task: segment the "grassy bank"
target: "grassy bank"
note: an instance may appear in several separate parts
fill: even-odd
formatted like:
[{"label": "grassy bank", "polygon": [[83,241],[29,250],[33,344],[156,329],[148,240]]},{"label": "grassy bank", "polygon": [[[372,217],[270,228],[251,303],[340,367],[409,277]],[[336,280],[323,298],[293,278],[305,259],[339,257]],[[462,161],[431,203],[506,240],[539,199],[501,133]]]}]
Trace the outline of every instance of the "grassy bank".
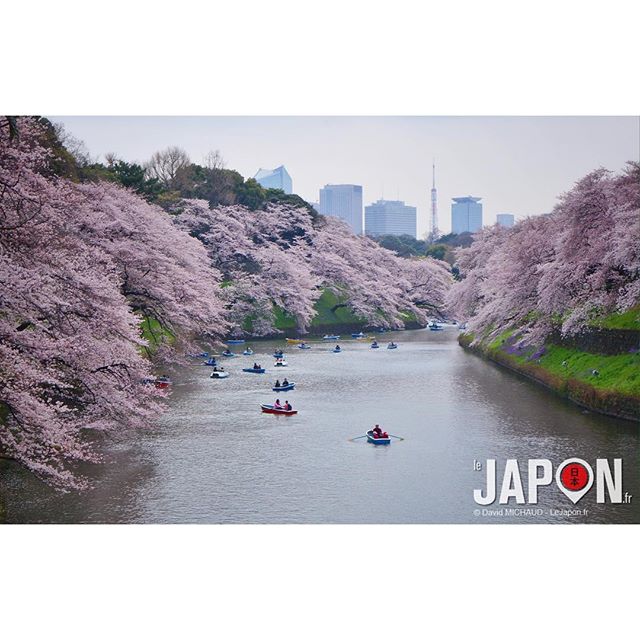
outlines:
[{"label": "grassy bank", "polygon": [[[616,355],[599,355],[556,344],[546,344],[543,349],[517,348],[514,330],[508,330],[492,341],[471,346],[474,336],[467,334],[460,335],[459,341],[461,345],[493,361],[533,380],[580,405],[601,413],[632,420],[640,420],[640,354],[636,352]],[[620,328],[618,324],[612,328]]]},{"label": "grassy bank", "polygon": [[592,326],[608,329],[640,330],[640,305],[636,305],[624,313],[614,313],[605,316],[592,322]]},{"label": "grassy bank", "polygon": [[[366,320],[357,316],[346,306],[343,306],[345,302],[329,290],[324,290],[322,294],[314,305],[315,315],[311,323],[311,331],[331,328],[341,326],[362,326],[366,324]],[[274,307],[274,312],[276,319],[275,325],[277,329],[286,332],[295,332],[297,325],[296,319],[292,316],[287,314],[279,307]]]}]

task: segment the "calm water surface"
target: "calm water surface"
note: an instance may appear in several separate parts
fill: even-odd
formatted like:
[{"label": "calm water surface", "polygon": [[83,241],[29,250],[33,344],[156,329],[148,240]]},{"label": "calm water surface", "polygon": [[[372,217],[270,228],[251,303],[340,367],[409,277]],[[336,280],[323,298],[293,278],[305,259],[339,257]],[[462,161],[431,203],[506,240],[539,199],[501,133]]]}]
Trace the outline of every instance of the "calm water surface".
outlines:
[{"label": "calm water surface", "polygon": [[[640,522],[639,464],[640,441],[637,424],[591,414],[516,376],[463,351],[456,343],[457,329],[450,328],[442,332],[408,331],[381,336],[381,349],[371,350],[369,343],[343,340],[343,354],[330,353],[333,345],[314,342],[310,351],[284,346],[289,364],[287,370],[274,369],[272,351],[284,341],[252,343],[257,355],[224,360],[231,378],[211,381],[208,367],[194,364],[173,372],[174,386],[169,409],[156,429],[138,431],[106,445],[107,464],[87,469],[95,487],[83,493],[59,495],[10,462],[0,463],[0,518],[7,522],[124,523],[343,523]],[[594,465],[596,458],[623,457],[624,489],[638,498],[625,505],[595,504],[595,487],[578,504],[588,515],[552,514],[549,510],[574,508],[554,485],[540,488],[541,515],[474,515],[473,489],[484,487],[484,472],[473,471],[473,460],[498,459],[499,480],[505,458],[519,458],[526,489],[526,459],[549,458],[555,465],[569,457],[579,457]],[[259,405],[276,399],[270,385],[284,373],[298,384],[295,391],[278,395],[289,400],[300,413],[291,417],[260,414]],[[375,422],[406,439],[378,448],[362,440],[350,441]],[[240,372],[256,360],[268,367],[264,376]],[[395,351],[384,348],[391,337],[401,345]]]}]

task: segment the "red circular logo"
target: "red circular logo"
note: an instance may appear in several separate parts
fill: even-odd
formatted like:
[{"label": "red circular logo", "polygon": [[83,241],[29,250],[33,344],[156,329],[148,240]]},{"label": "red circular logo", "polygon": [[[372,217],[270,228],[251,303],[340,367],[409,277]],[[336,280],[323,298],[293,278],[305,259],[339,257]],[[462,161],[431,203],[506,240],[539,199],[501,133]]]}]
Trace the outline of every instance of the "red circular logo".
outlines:
[{"label": "red circular logo", "polygon": [[563,486],[570,491],[579,491],[585,488],[589,481],[589,473],[586,467],[582,464],[573,462],[569,464],[562,469],[560,479]]}]

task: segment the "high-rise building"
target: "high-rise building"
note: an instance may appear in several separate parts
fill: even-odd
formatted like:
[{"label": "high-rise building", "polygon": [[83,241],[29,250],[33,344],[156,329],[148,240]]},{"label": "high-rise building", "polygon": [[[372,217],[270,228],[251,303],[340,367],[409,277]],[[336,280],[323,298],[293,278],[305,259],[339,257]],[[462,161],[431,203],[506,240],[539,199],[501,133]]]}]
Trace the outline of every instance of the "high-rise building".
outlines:
[{"label": "high-rise building", "polygon": [[284,166],[282,165],[272,170],[261,169],[255,174],[254,179],[264,188],[280,189],[287,194],[292,194],[292,181],[291,177]]},{"label": "high-rise building", "polygon": [[337,185],[325,185],[325,187],[320,189],[320,214],[338,217],[345,221],[356,234],[363,234],[363,216],[362,212],[363,200],[363,191],[362,186],[350,184],[341,184]]},{"label": "high-rise building", "polygon": [[515,222],[515,218],[513,214],[504,213],[506,214],[497,214],[496,218],[497,220],[497,224],[504,227],[513,227]]},{"label": "high-rise building", "polygon": [[480,230],[483,225],[483,208],[479,197],[466,196],[462,197],[453,198],[454,203],[451,206],[451,219],[452,233],[474,232]]},{"label": "high-rise building", "polygon": [[366,235],[374,236],[385,235],[410,235],[415,238],[417,231],[417,208],[405,205],[404,201],[391,201],[382,199],[365,207],[365,231]]}]

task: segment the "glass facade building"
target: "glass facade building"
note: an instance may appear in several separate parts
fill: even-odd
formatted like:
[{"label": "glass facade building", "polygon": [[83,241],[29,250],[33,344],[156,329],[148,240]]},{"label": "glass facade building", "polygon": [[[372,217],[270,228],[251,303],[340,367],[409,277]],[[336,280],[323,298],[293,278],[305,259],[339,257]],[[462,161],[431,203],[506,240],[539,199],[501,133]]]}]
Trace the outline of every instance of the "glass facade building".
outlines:
[{"label": "glass facade building", "polygon": [[513,214],[504,213],[506,214],[497,214],[496,218],[497,220],[497,224],[504,227],[513,227],[515,222],[515,218]]},{"label": "glass facade building", "polygon": [[284,166],[282,165],[272,170],[266,170],[261,168],[253,178],[264,188],[280,189],[287,194],[291,194],[293,192],[292,187],[292,181],[291,177]]},{"label": "glass facade building", "polygon": [[402,201],[379,200],[365,207],[365,233],[370,236],[389,235],[409,235],[415,238],[417,233],[417,208],[407,205]]},{"label": "glass facade building", "polygon": [[452,233],[457,234],[467,232],[475,232],[481,229],[483,225],[483,207],[480,202],[481,198],[477,197],[468,196],[454,198],[451,207],[451,223]]},{"label": "glass facade building", "polygon": [[325,185],[325,187],[320,189],[319,213],[323,215],[328,215],[338,217],[345,221],[356,234],[363,234],[363,191],[362,186],[350,184],[341,184],[339,185]]}]

